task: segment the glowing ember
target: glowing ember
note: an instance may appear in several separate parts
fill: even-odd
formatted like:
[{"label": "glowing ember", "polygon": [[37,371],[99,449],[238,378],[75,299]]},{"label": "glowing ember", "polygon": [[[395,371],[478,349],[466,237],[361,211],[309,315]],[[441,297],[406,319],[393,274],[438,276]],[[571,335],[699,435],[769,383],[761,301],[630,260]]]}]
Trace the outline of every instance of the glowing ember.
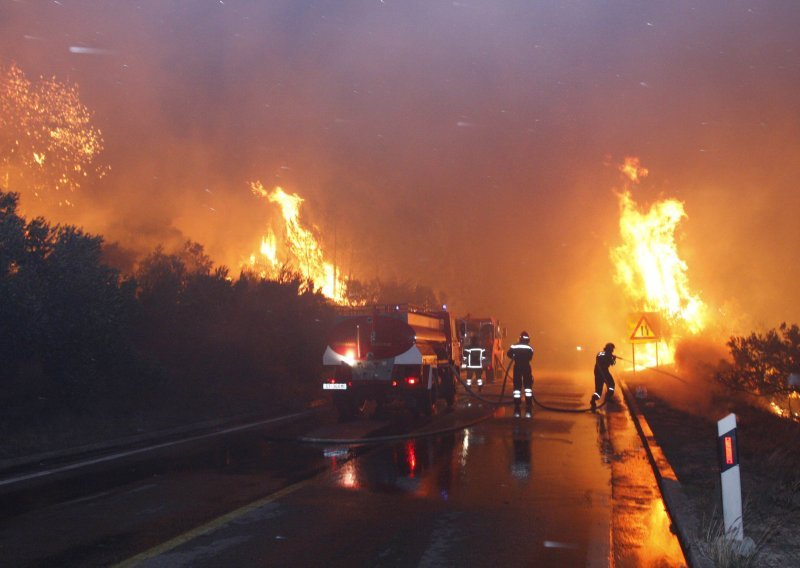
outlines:
[{"label": "glowing ember", "polygon": [[[101,133],[91,125],[91,113],[80,101],[77,86],[59,83],[55,78],[30,81],[15,64],[7,68],[0,67],[0,177],[0,181],[8,190],[30,190],[37,198],[52,192],[78,190],[83,180],[91,174],[102,177],[108,169],[94,163],[103,146]],[[59,205],[72,205],[66,198],[57,197]]]},{"label": "glowing ember", "polygon": [[796,392],[792,392],[785,396],[775,397],[779,400],[771,400],[768,407],[771,412],[781,417],[796,420],[800,419],[800,393]]},{"label": "glowing ember", "polygon": [[[634,311],[657,312],[668,327],[670,332],[658,355],[661,362],[671,362],[674,343],[678,336],[686,332],[696,334],[705,327],[706,307],[699,297],[691,292],[688,284],[687,265],[678,255],[675,234],[678,224],[686,216],[682,202],[672,199],[664,199],[653,204],[646,210],[640,209],[634,200],[629,187],[619,194],[621,245],[611,250],[610,256],[615,268],[615,282],[621,285]],[[640,166],[637,158],[627,158],[624,165],[619,168],[634,185],[649,173]]]},{"label": "glowing ember", "polygon": [[[346,283],[339,275],[333,264],[325,259],[322,248],[312,232],[302,225],[300,218],[300,207],[304,200],[298,194],[288,194],[278,186],[271,192],[267,191],[260,182],[252,182],[251,187],[254,194],[266,198],[272,203],[278,204],[281,208],[284,224],[284,230],[287,260],[293,261],[304,275],[311,280],[322,294],[338,303],[346,303],[345,297]],[[269,228],[268,233],[263,237],[259,256],[251,255],[251,266],[260,269],[265,276],[276,276],[281,267],[278,258],[278,241],[273,229]]]}]

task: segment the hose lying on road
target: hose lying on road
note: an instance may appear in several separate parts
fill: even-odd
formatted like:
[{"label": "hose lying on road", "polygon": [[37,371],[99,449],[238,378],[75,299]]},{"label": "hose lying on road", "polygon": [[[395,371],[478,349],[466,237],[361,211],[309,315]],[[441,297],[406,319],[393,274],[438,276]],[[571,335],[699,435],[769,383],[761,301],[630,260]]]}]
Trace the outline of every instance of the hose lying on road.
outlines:
[{"label": "hose lying on road", "polygon": [[[504,394],[508,376],[512,366],[509,365],[505,370],[503,384],[499,398],[497,401],[490,400],[476,393],[461,379],[459,370],[453,365],[453,372],[457,379],[465,388],[470,395],[477,399],[489,404],[493,404],[497,406],[508,405],[513,403],[513,399],[509,401],[503,401]],[[534,395],[533,400],[539,407],[546,410],[555,412],[576,413],[591,412],[603,407],[608,402],[608,398],[604,398],[602,402],[594,407],[575,409],[552,407],[541,403]]]},{"label": "hose lying on road", "polygon": [[471,386],[466,384],[461,377],[459,369],[455,365],[451,365],[451,370],[458,381],[472,397],[486,403],[498,406],[507,405],[512,403],[512,401],[504,402],[503,399],[509,371],[510,367],[506,370],[500,394],[497,400],[488,399],[477,393],[472,390]]},{"label": "hose lying on road", "polygon": [[288,441],[315,444],[331,444],[364,445],[406,440],[434,436],[454,432],[470,427],[488,419],[493,415],[491,413],[487,413],[468,422],[454,426],[436,430],[421,432],[411,432],[403,434],[343,439],[312,437],[301,437],[289,439],[282,439],[274,438],[273,441]]},{"label": "hose lying on road", "polygon": [[[489,418],[493,414],[489,413],[465,424],[438,430],[423,432],[412,432],[405,434],[346,439],[307,437],[292,438],[291,441],[304,443],[321,444],[356,444],[363,445],[390,442],[436,435],[460,430],[472,426]],[[463,386],[470,396],[485,403],[499,407],[513,404],[513,399],[504,400],[507,381],[512,366],[505,367],[503,383],[500,394],[496,400],[489,399],[476,392],[461,378],[459,369],[453,364],[451,369],[455,378]],[[541,409],[556,412],[579,413],[592,411],[601,408],[607,403],[608,399],[604,399],[595,409],[589,408],[574,409],[553,407],[540,403],[534,395],[533,400]],[[274,441],[288,441],[275,438]]]}]

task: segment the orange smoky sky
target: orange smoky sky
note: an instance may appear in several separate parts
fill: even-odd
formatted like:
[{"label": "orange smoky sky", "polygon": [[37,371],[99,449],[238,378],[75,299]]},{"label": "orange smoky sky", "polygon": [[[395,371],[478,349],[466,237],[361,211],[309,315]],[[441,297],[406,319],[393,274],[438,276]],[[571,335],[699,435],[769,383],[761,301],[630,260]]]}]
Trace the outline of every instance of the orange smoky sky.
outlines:
[{"label": "orange smoky sky", "polygon": [[[0,3],[0,65],[15,63],[32,79],[43,76],[77,84],[106,145],[101,157],[112,169],[104,179],[83,185],[69,210],[46,211],[55,221],[75,223],[141,255],[160,243],[170,247],[192,238],[219,262],[232,266],[255,250],[277,210],[250,192],[251,181],[304,196],[303,215],[343,271],[356,277],[410,280],[442,290],[455,311],[493,314],[505,321],[513,338],[523,328],[530,332],[541,364],[584,363],[606,340],[621,337],[629,306],[613,282],[609,250],[619,243],[617,190],[625,183],[617,167],[626,156],[638,156],[650,173],[632,192],[638,204],[672,196],[686,204],[678,242],[693,288],[734,333],[800,320],[799,251],[800,109],[800,2],[658,2],[427,0],[219,2],[99,2],[60,1]],[[26,213],[43,209],[21,189]]]}]

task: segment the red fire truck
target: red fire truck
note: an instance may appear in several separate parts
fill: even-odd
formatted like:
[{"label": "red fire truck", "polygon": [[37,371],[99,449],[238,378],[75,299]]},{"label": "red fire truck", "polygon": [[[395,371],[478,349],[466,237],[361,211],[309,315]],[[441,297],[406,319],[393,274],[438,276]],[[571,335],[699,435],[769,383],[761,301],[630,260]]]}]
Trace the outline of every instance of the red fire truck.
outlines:
[{"label": "red fire truck", "polygon": [[505,329],[501,327],[500,323],[495,317],[475,317],[469,315],[458,320],[459,334],[465,347],[471,344],[484,349],[484,356],[482,360],[482,366],[486,376],[486,380],[490,382],[503,378],[503,360],[504,356],[503,341],[505,334]]},{"label": "red fire truck", "polygon": [[351,419],[364,408],[366,401],[374,400],[379,407],[396,400],[403,400],[413,412],[430,416],[435,410],[436,401],[442,397],[450,407],[454,401],[457,368],[461,359],[461,348],[455,317],[445,310],[435,311],[408,304],[381,305],[339,308],[336,322],[328,335],[328,344],[322,360],[325,367],[323,389],[332,392],[334,403],[342,420]]}]

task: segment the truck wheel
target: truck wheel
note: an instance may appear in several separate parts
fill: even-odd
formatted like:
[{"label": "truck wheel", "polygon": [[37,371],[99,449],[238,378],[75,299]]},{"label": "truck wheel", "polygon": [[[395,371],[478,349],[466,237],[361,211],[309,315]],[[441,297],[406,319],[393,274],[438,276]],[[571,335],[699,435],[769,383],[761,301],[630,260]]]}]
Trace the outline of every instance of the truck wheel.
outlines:
[{"label": "truck wheel", "polygon": [[436,403],[436,389],[431,389],[433,390],[420,392],[416,401],[419,412],[426,417],[432,416],[436,410],[435,401]]},{"label": "truck wheel", "polygon": [[344,394],[339,394],[334,401],[335,406],[337,410],[340,422],[346,422],[352,420],[357,415],[359,406],[354,396]]},{"label": "truck wheel", "polygon": [[456,381],[452,369],[444,369],[441,374],[441,393],[447,404],[448,408],[450,408],[454,405],[456,388]]}]

